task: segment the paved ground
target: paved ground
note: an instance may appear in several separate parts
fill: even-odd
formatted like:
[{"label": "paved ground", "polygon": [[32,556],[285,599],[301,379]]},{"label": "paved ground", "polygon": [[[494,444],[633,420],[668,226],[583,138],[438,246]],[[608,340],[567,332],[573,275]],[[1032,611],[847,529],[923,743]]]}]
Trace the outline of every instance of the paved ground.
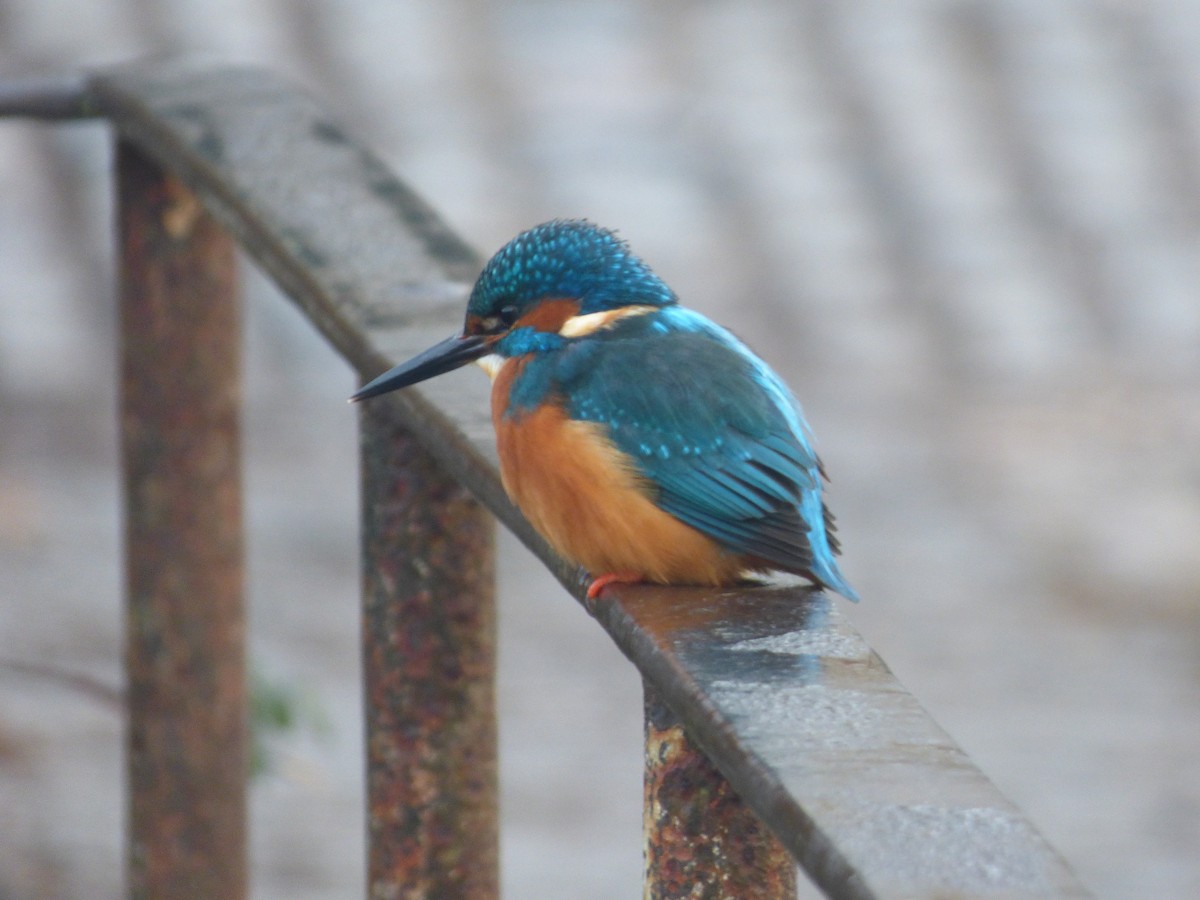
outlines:
[{"label": "paved ground", "polygon": [[[1006,0],[971,2],[511,2],[208,0],[0,0],[0,72],[52,70],[162,51],[198,50],[284,69],[315,90],[479,247],[490,251],[521,228],[554,215],[584,215],[619,228],[691,304],[730,324],[798,387],[834,478],[832,501],[842,523],[847,571],[865,598],[851,615],[900,676],[1105,898],[1200,896],[1200,295],[1200,8],[1191,4]],[[0,663],[39,663],[115,686],[119,679],[119,584],[107,141],[101,126],[0,124]],[[254,785],[255,896],[331,899],[361,892],[355,593],[354,435],[344,400],[353,379],[265,283],[249,272],[248,470],[254,662],[267,679],[297,686],[312,724],[272,743],[274,770]],[[640,862],[639,688],[631,672],[588,619],[507,539],[503,540],[501,624],[505,890],[510,898],[635,896]],[[7,665],[0,681],[0,898],[116,897],[120,889],[119,713],[110,700]]]}]

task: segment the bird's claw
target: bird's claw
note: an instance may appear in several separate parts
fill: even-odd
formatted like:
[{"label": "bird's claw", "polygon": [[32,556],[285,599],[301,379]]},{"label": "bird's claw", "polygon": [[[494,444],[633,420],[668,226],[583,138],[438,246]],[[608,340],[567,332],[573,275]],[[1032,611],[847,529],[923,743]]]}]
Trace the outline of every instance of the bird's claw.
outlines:
[{"label": "bird's claw", "polygon": [[594,614],[596,609],[597,601],[604,589],[613,584],[636,583],[642,580],[640,576],[634,573],[605,573],[595,578],[588,587],[585,597],[585,605],[589,612]]}]

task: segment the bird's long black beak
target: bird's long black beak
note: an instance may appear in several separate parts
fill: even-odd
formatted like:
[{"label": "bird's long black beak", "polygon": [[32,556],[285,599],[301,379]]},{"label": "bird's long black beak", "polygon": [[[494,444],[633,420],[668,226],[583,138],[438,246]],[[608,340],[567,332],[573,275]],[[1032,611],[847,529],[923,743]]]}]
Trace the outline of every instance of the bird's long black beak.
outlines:
[{"label": "bird's long black beak", "polygon": [[353,403],[412,385],[460,367],[485,355],[489,351],[490,343],[485,336],[459,334],[442,341],[411,359],[387,371],[365,385],[348,399]]}]

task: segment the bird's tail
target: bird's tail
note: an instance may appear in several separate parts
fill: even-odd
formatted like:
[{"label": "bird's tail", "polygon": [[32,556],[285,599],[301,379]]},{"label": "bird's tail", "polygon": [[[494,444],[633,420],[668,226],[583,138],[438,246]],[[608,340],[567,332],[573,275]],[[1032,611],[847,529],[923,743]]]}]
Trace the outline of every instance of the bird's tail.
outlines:
[{"label": "bird's tail", "polygon": [[832,590],[851,601],[857,602],[861,599],[844,577],[835,558],[836,541],[832,539],[828,529],[832,527],[832,519],[828,519],[819,489],[806,492],[802,502],[802,511],[805,519],[810,525],[809,541],[813,558],[811,575],[813,579],[823,587]]},{"label": "bird's tail", "polygon": [[812,575],[822,586],[839,594],[849,600],[855,602],[859,602],[860,598],[856,591],[849,584],[841,572],[836,561],[831,555],[823,559],[823,554],[817,554],[814,560]]}]

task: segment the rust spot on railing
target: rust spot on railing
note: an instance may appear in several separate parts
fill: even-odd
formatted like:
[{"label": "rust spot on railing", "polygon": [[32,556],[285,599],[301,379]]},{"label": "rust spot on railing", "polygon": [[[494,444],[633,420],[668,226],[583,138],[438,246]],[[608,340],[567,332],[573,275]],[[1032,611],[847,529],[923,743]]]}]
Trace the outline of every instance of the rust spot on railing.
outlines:
[{"label": "rust spot on railing", "polygon": [[648,684],[645,689],[645,796],[644,809],[645,897],[656,900],[681,897],[726,898],[733,900],[783,900],[796,895],[795,861],[753,811],[738,796],[729,783],[687,735],[680,723]]},{"label": "rust spot on railing", "polygon": [[493,521],[464,488],[443,472],[380,402],[362,407],[363,549],[363,659],[367,730],[368,825],[369,837],[368,891],[370,898],[423,897],[490,898],[498,895],[497,767],[494,686],[495,647]]},{"label": "rust spot on railing", "polygon": [[[122,332],[121,429],[126,498],[128,738],[130,894],[135,897],[238,898],[245,895],[245,786],[247,774],[242,542],[238,409],[240,402],[240,330],[233,242],[201,208],[192,193],[126,143],[117,153],[122,264],[121,289]],[[173,210],[191,209],[186,229],[172,229]]]}]

